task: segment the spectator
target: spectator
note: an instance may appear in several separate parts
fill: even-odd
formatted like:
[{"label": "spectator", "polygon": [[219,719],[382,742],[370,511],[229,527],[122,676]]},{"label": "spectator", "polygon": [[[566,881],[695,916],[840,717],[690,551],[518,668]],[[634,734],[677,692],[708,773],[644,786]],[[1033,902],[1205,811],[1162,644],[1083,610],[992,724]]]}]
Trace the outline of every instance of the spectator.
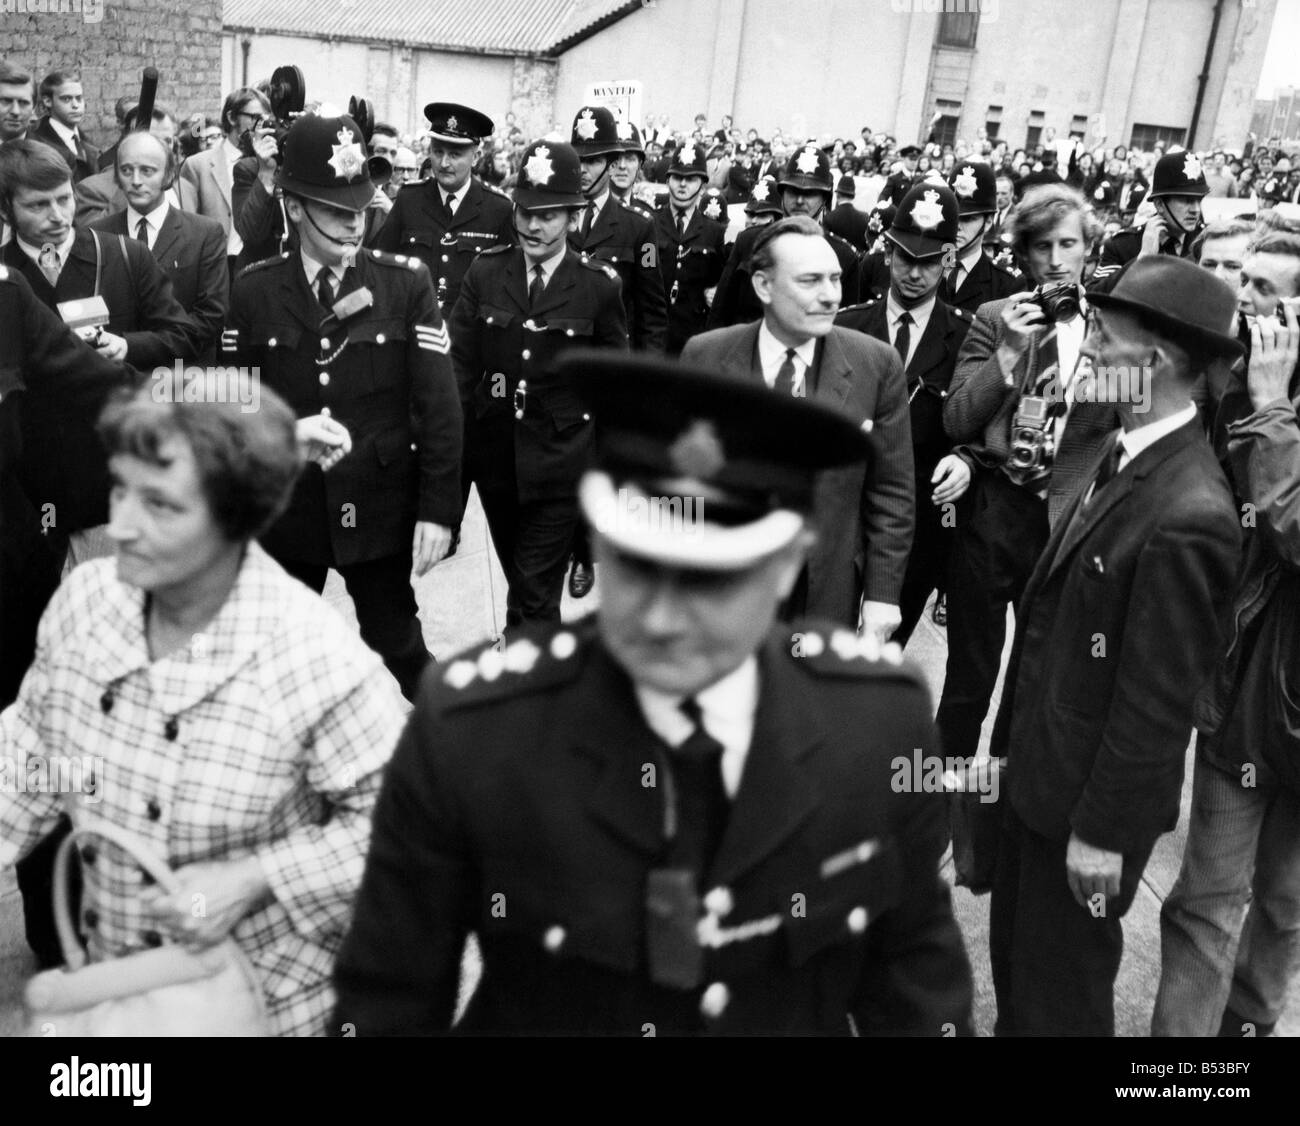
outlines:
[{"label": "spectator", "polygon": [[99,151],[83,138],[81,125],[86,111],[80,73],[55,71],[46,75],[39,86],[40,102],[45,114],[30,134],[31,138],[51,146],[64,158],[72,172],[74,184],[94,174],[98,168]]}]

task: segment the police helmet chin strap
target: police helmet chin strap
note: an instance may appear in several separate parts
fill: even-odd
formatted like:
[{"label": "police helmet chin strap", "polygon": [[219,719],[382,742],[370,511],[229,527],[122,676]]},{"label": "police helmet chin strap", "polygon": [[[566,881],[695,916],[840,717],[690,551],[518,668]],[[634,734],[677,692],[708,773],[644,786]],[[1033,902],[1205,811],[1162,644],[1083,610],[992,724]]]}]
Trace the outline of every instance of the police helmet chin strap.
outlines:
[{"label": "police helmet chin strap", "polygon": [[[356,245],[346,240],[340,239],[328,234],[317,224],[312,216],[305,200],[301,204],[303,214],[315,231],[324,239],[329,242],[344,248],[342,265],[346,268],[353,265],[357,251]],[[286,221],[286,233],[288,230],[288,225]]]}]

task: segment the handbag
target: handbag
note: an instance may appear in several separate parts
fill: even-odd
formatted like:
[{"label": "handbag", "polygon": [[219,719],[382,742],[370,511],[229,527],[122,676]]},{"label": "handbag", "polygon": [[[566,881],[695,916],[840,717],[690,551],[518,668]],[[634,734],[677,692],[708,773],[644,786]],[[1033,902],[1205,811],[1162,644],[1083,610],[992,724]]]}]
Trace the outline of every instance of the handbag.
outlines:
[{"label": "handbag", "polygon": [[[1006,758],[975,758],[946,780],[955,880],[955,885],[966,887],[976,896],[991,891],[996,864],[1003,811],[1002,791],[1007,763]],[[997,800],[987,800],[993,794]]]},{"label": "handbag", "polygon": [[145,1036],[262,1036],[271,1034],[262,991],[252,965],[233,939],[197,952],[178,945],[166,945],[103,962],[91,963],[74,930],[68,899],[69,862],[76,842],[95,836],[123,850],[167,892],[175,893],[180,885],[171,869],[139,839],[110,823],[96,820],[75,827],[61,844],[54,865],[52,888],[55,923],[67,966],[41,972],[28,982],[24,995],[29,1035],[120,1037]]}]

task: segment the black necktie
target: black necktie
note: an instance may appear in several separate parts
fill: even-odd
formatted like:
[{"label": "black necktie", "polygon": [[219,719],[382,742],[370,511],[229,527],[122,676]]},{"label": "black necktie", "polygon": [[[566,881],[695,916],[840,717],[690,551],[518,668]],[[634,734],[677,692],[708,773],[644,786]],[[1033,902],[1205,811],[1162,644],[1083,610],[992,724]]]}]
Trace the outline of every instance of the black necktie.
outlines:
[{"label": "black necktie", "polygon": [[1100,466],[1090,495],[1088,499],[1090,503],[1100,492],[1117,474],[1124,447],[1122,441],[1116,438],[1112,448]]},{"label": "black necktie", "polygon": [[699,701],[689,697],[679,705],[681,712],[695,725],[692,734],[672,751],[671,759],[676,796],[677,830],[671,846],[669,860],[673,867],[685,868],[697,873],[701,887],[725,830],[729,806],[721,769],[723,746],[704,729]]},{"label": "black necktie", "polygon": [[787,349],[785,357],[777,373],[773,386],[774,391],[781,395],[791,396],[795,395],[795,378],[796,370],[794,360],[796,354],[794,349]]},{"label": "black necktie", "polygon": [[136,238],[147,245],[148,243],[148,224],[147,219],[142,217],[139,221],[136,232]]},{"label": "black necktie", "polygon": [[533,279],[530,284],[528,294],[530,308],[535,308],[539,302],[545,286],[543,267],[539,264],[532,267]]},{"label": "black necktie", "polygon": [[329,268],[324,268],[319,272],[317,293],[319,302],[327,312],[332,310],[335,298],[335,292],[331,282]]},{"label": "black necktie", "polygon": [[446,217],[449,223],[453,219],[455,214],[454,207],[454,196],[448,195],[443,198],[443,206]]},{"label": "black necktie", "polygon": [[582,226],[582,236],[584,240],[588,237],[594,218],[595,210],[595,206],[594,202],[589,202],[584,212],[584,216]]},{"label": "black necktie", "polygon": [[905,370],[907,365],[910,346],[910,325],[914,322],[909,312],[903,311],[899,318],[894,345]]},{"label": "black necktie", "polygon": [[676,214],[676,222],[677,238],[679,242],[683,239],[686,225],[685,213],[679,210]]}]

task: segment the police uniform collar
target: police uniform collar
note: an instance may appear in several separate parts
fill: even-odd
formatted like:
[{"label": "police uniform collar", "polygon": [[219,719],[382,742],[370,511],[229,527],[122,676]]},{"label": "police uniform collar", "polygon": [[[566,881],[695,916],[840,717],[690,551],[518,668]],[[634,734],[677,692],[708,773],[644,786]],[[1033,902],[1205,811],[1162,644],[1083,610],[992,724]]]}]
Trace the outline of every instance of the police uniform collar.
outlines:
[{"label": "police uniform collar", "polygon": [[938,295],[932,294],[928,300],[914,307],[905,309],[897,300],[891,286],[888,291],[886,303],[887,323],[892,326],[904,311],[911,315],[912,321],[911,332],[918,342],[924,332],[933,313]]},{"label": "police uniform collar", "polygon": [[524,260],[526,278],[524,283],[531,286],[534,276],[533,271],[535,266],[540,265],[544,276],[544,288],[550,284],[551,280],[569,252],[567,245],[562,245],[555,253],[540,262],[530,262],[525,255]]},{"label": "police uniform collar", "polygon": [[313,258],[304,250],[300,248],[300,254],[308,284],[314,290],[317,285],[321,271],[328,268],[336,291],[342,283],[346,274],[346,267],[341,264],[327,267]]}]

